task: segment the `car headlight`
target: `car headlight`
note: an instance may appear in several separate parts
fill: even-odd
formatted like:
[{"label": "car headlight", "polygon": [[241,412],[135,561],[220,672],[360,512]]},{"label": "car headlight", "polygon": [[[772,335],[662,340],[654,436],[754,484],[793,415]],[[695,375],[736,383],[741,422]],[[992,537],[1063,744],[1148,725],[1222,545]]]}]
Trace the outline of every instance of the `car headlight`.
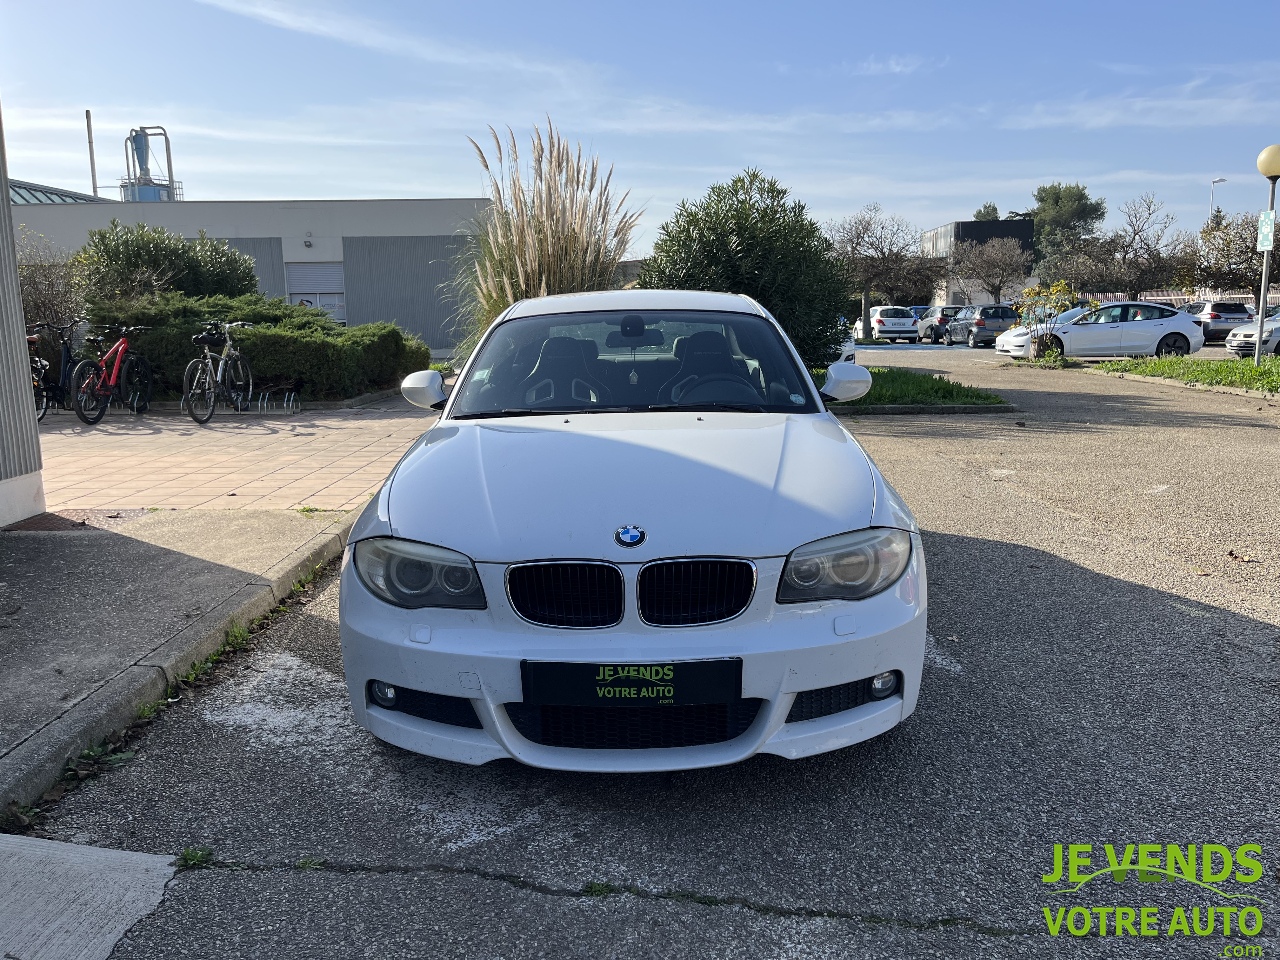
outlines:
[{"label": "car headlight", "polygon": [[911,557],[911,540],[908,531],[889,528],[872,528],[815,541],[794,550],[787,558],[777,593],[778,603],[831,599],[857,600],[879,593],[894,583],[906,569]]},{"label": "car headlight", "polygon": [[356,570],[363,584],[379,597],[397,606],[408,608],[438,607],[482,609],[487,606],[483,588],[472,560],[461,553],[431,545],[391,538],[374,538],[355,543],[353,558]]}]

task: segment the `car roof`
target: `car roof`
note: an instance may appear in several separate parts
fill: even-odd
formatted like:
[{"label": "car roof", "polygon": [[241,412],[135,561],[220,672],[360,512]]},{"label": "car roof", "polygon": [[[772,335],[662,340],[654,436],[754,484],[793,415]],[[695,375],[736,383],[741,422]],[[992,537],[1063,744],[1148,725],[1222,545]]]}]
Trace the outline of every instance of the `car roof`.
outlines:
[{"label": "car roof", "polygon": [[742,313],[765,316],[765,312],[756,301],[744,295],[714,292],[672,290],[630,289],[555,295],[524,300],[515,303],[504,319],[568,313],[613,310],[699,310]]}]

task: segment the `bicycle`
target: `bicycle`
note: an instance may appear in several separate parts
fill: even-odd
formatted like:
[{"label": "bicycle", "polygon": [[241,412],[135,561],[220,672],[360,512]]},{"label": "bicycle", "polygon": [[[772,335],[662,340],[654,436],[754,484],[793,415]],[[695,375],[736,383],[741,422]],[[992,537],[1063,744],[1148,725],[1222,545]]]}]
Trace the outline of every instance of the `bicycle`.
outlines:
[{"label": "bicycle", "polygon": [[[76,362],[72,348],[72,334],[79,321],[74,320],[62,326],[47,322],[33,324],[30,329],[34,332],[45,328],[56,337],[60,348],[58,376],[55,382],[49,364],[41,359],[36,351],[32,351],[33,386],[36,392],[36,407],[40,421],[51,405],[67,411],[72,409],[72,393],[71,386]],[[39,343],[40,336],[27,335],[29,349]],[[36,361],[42,365],[37,379]]]},{"label": "bicycle", "polygon": [[183,407],[197,424],[206,424],[211,420],[219,398],[237,412],[247,409],[252,398],[252,373],[248,362],[232,342],[231,330],[240,327],[253,327],[250,323],[238,322],[227,324],[213,324],[192,338],[192,342],[202,347],[202,355],[189,363],[184,374]]},{"label": "bicycle", "polygon": [[[119,339],[96,360],[86,359],[76,366],[72,376],[73,407],[78,418],[88,425],[94,425],[102,419],[114,398],[137,415],[145,413],[149,406],[152,394],[152,371],[149,363],[141,354],[129,349],[128,334],[149,328],[141,326],[120,328]],[[86,337],[86,344],[96,344],[100,352],[104,337]]]},{"label": "bicycle", "polygon": [[37,422],[41,422],[47,413],[49,402],[49,397],[46,391],[44,382],[49,366],[48,362],[38,355],[37,349],[41,338],[37,335],[28,334],[26,338],[29,352],[30,365],[33,383],[34,399],[37,418]]}]

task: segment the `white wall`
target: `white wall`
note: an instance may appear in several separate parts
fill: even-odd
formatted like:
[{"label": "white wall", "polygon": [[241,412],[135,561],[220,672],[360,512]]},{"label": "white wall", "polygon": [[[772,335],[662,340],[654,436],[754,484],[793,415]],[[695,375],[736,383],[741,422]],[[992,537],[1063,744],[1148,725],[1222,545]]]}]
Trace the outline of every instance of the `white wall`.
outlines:
[{"label": "white wall", "polygon": [[342,261],[342,236],[440,236],[468,232],[467,226],[489,203],[488,199],[462,198],[458,199],[404,199],[272,201],[193,201],[140,203],[12,204],[13,219],[62,247],[74,251],[87,241],[89,230],[107,226],[114,217],[129,225],[141,222],[193,237],[203,228],[210,237],[281,237],[285,262]]}]

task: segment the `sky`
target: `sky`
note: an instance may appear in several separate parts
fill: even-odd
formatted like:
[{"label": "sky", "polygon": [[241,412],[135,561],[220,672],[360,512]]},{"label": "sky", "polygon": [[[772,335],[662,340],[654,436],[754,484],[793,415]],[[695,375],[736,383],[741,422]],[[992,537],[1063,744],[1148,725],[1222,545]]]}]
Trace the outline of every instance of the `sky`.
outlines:
[{"label": "sky", "polygon": [[1215,200],[1230,213],[1264,207],[1267,187],[1253,165],[1260,148],[1280,140],[1280,22],[1274,2],[1094,2],[735,3],[413,2],[383,0],[134,0],[124,5],[79,0],[0,0],[0,99],[11,177],[89,191],[83,110],[93,109],[99,180],[111,197],[124,168],[123,140],[131,126],[163,124],[172,136],[175,172],[190,200],[482,196],[486,185],[468,135],[485,144],[489,127],[512,128],[521,141],[549,116],[563,134],[614,167],[614,185],[644,212],[633,253],[644,256],[675,205],[753,165],[778,179],[824,223],[874,202],[925,229],[970,215],[987,200],[1004,211],[1029,207],[1036,185],[1057,180],[1083,183],[1115,213],[1125,200],[1153,191],[1185,228],[1197,229],[1209,211],[1209,180],[1225,176]]}]

